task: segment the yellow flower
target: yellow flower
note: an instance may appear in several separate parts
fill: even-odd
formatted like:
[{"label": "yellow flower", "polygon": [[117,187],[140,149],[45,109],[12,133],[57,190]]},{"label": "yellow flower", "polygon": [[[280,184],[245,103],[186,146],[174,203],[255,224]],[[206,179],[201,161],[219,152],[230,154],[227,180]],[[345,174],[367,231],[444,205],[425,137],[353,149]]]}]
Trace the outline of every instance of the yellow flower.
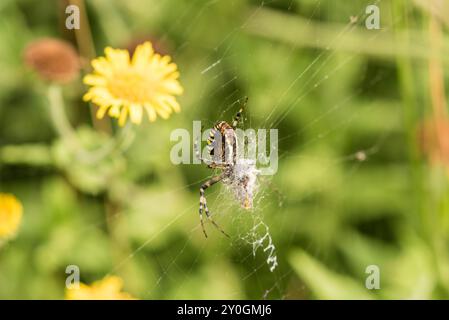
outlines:
[{"label": "yellow flower", "polygon": [[67,300],[126,300],[135,299],[129,294],[121,291],[123,284],[122,279],[116,276],[108,276],[103,279],[99,281],[93,282],[90,286],[82,283],[79,284],[79,288],[75,288],[67,289],[65,295]]},{"label": "yellow flower", "polygon": [[17,198],[13,195],[9,194],[0,193],[0,239],[5,239],[13,237],[16,233],[21,221],[23,208],[21,204]]},{"label": "yellow flower", "polygon": [[97,118],[103,118],[106,113],[111,117],[119,118],[119,125],[123,126],[128,116],[133,123],[140,124],[144,109],[148,115],[149,121],[154,122],[157,116],[167,119],[173,111],[180,112],[180,107],[174,96],[182,94],[183,89],[178,80],[179,76],[176,64],[170,62],[170,56],[162,56],[155,53],[150,42],[145,42],[137,47],[131,60],[127,50],[115,49],[108,46],[105,50],[105,57],[100,57],[92,61],[93,73],[85,76],[83,80],[85,84],[92,86],[82,98],[86,101],[90,101],[99,106],[97,113]]}]

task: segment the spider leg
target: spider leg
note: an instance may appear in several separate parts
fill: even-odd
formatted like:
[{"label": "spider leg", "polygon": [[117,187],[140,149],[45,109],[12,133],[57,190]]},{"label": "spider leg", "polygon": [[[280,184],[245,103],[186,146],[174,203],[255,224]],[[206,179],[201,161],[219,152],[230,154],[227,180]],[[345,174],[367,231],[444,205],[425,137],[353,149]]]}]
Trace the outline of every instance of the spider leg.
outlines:
[{"label": "spider leg", "polygon": [[216,176],[205,182],[200,188],[200,205],[199,210],[200,220],[203,232],[206,238],[207,238],[207,233],[206,233],[203,221],[203,211],[205,212],[206,216],[211,223],[222,233],[229,238],[230,237],[212,218],[209,212],[206,199],[204,194],[206,189],[213,185],[214,184],[220,181],[224,178],[224,175],[219,175],[221,176]]},{"label": "spider leg", "polygon": [[232,124],[233,129],[235,129],[236,128],[238,124],[241,119],[242,114],[246,106],[248,101],[248,97],[246,97],[244,101],[242,106],[236,114],[233,119]]}]

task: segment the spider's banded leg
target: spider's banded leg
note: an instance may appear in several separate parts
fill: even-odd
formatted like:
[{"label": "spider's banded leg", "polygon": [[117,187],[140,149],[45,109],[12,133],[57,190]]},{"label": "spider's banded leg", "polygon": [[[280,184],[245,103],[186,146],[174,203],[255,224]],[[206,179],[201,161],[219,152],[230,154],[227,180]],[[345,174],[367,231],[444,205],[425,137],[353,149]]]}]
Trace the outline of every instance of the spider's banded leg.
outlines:
[{"label": "spider's banded leg", "polygon": [[204,194],[206,189],[213,185],[214,184],[222,180],[225,177],[222,175],[211,178],[200,187],[200,205],[199,210],[200,220],[203,232],[206,238],[207,238],[207,233],[206,233],[203,221],[203,211],[205,212],[206,216],[217,229],[226,236],[230,237],[212,218],[209,212],[206,199]]},{"label": "spider's banded leg", "polygon": [[213,143],[214,143],[215,139],[215,134],[216,134],[218,129],[216,128],[216,124],[211,130],[209,134],[209,137],[206,142],[208,151],[210,154],[214,148],[215,147]]},{"label": "spider's banded leg", "polygon": [[241,119],[242,114],[246,106],[248,101],[248,97],[246,97],[244,102],[242,106],[239,110],[234,117],[232,122],[232,126],[234,129],[236,128],[238,124]]},{"label": "spider's banded leg", "polygon": [[224,165],[223,160],[220,155],[222,151],[220,150],[221,146],[221,140],[217,140],[219,141],[219,144],[215,143],[217,137],[221,137],[220,129],[219,128],[219,124],[216,124],[211,130],[209,136],[209,137],[206,142],[207,142],[207,148],[208,154],[212,156],[213,158],[212,160],[204,161],[203,162],[207,164],[210,168],[216,168],[220,167]]},{"label": "spider's banded leg", "polygon": [[212,218],[209,213],[209,210],[206,203],[205,205],[205,212],[207,217],[216,228],[223,234],[227,237],[230,238],[230,236],[215,222]]}]

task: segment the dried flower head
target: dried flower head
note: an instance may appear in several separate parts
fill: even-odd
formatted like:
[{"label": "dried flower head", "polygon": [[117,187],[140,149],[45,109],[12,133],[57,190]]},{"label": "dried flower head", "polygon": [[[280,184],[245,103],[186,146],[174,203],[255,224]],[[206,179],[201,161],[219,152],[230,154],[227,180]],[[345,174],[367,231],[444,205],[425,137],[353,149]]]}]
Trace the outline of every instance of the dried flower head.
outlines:
[{"label": "dried flower head", "polygon": [[144,109],[151,122],[155,121],[158,115],[166,120],[173,111],[180,112],[180,107],[174,96],[182,94],[183,89],[178,80],[179,76],[176,64],[170,62],[171,58],[167,56],[162,56],[155,53],[149,41],[137,47],[131,60],[127,50],[115,49],[109,47],[105,48],[105,57],[100,57],[92,61],[94,72],[84,77],[84,83],[91,86],[90,90],[83,97],[85,101],[91,101],[100,107],[97,112],[97,118],[103,118],[106,113],[111,117],[118,118],[119,125],[123,126],[126,122],[128,115],[132,123],[141,124]]},{"label": "dried flower head", "polygon": [[0,239],[7,239],[13,237],[16,233],[19,227],[22,217],[22,206],[20,202],[14,195],[8,194],[0,193]]},{"label": "dried flower head", "polygon": [[66,289],[66,293],[65,295],[67,300],[128,300],[135,299],[129,294],[121,291],[123,286],[123,280],[116,276],[108,276],[103,279],[95,282],[90,285],[80,283],[78,288]]},{"label": "dried flower head", "polygon": [[25,63],[37,72],[43,79],[64,84],[69,82],[76,78],[79,72],[81,66],[79,57],[73,46],[69,43],[61,40],[49,38],[44,38],[31,43],[25,48],[24,55]]}]

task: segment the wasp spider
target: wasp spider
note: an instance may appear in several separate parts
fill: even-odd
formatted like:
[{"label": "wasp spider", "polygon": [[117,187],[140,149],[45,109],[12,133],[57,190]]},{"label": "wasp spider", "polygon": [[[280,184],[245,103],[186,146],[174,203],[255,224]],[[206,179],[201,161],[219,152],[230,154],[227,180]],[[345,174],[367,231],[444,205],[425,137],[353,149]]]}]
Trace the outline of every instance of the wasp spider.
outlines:
[{"label": "wasp spider", "polygon": [[204,227],[203,218],[203,211],[209,221],[220,231],[225,235],[229,237],[227,233],[213,220],[210,214],[205,195],[205,190],[220,181],[228,185],[233,186],[235,190],[240,190],[238,197],[242,199],[243,208],[250,208],[252,204],[253,185],[255,184],[255,178],[258,172],[255,168],[255,163],[246,159],[237,159],[237,142],[236,129],[239,122],[241,120],[242,114],[247,102],[247,97],[243,105],[234,117],[231,124],[225,121],[220,121],[214,125],[207,140],[207,152],[211,156],[211,160],[202,158],[198,149],[198,142],[195,140],[195,152],[197,157],[211,169],[220,169],[221,173],[202,184],[200,191],[199,212],[202,229],[205,236],[207,239],[207,234]]}]

